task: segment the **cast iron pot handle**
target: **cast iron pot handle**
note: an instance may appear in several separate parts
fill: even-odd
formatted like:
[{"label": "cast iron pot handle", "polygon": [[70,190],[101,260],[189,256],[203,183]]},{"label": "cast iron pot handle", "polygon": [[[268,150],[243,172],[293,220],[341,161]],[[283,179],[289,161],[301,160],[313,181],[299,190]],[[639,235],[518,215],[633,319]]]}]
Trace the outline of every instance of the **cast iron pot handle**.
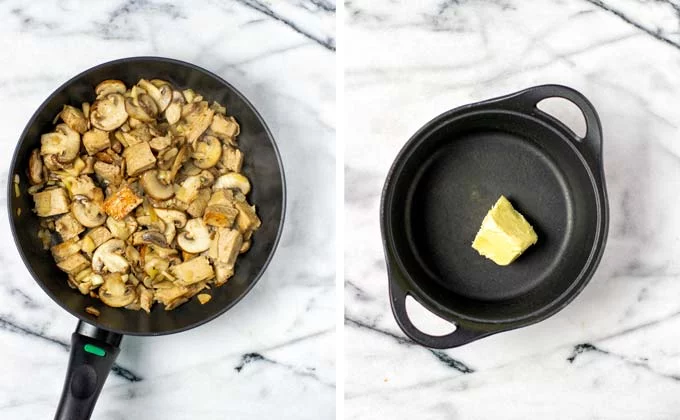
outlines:
[{"label": "cast iron pot handle", "polygon": [[119,352],[119,345],[122,339],[122,335],[97,328],[81,321],[72,336],[72,344],[68,370],[55,420],[89,420],[94,407],[111,368]]},{"label": "cast iron pot handle", "polygon": [[394,270],[389,270],[390,299],[393,313],[398,325],[407,336],[415,342],[426,347],[437,349],[444,349],[458,347],[469,343],[494,333],[490,331],[477,331],[466,328],[460,324],[456,324],[456,331],[442,336],[433,336],[420,331],[411,321],[407,313],[405,304],[406,298],[409,294],[400,286],[401,279],[394,278],[395,274]]},{"label": "cast iron pot handle", "polygon": [[[556,125],[571,136],[580,149],[586,149],[586,156],[598,174],[601,167],[602,157],[602,130],[600,120],[591,102],[579,92],[569,87],[554,84],[533,87],[499,99],[503,102],[520,111],[527,112],[536,117],[546,120],[553,125]],[[582,138],[577,135],[561,121],[549,114],[537,108],[537,104],[543,100],[554,97],[561,98],[568,100],[577,106],[583,114],[586,124],[586,135]]]}]

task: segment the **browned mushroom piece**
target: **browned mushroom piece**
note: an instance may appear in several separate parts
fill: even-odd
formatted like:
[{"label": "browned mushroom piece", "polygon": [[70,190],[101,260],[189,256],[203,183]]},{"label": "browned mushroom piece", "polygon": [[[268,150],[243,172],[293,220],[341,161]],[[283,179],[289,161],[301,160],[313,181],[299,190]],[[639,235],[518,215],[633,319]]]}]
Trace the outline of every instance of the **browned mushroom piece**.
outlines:
[{"label": "browned mushroom piece", "polygon": [[182,108],[185,102],[185,99],[181,92],[173,91],[171,97],[171,101],[165,111],[164,115],[168,123],[172,125],[177,123],[181,117]]},{"label": "browned mushroom piece", "polygon": [[65,183],[72,197],[79,196],[83,196],[91,200],[93,200],[100,195],[97,191],[101,191],[94,183],[91,177],[84,175],[73,178],[69,178]]},{"label": "browned mushroom piece", "polygon": [[71,210],[76,220],[83,226],[90,228],[99,226],[105,223],[107,216],[98,203],[90,200],[84,196],[75,196],[73,201]]},{"label": "browned mushroom piece", "polygon": [[219,140],[213,136],[203,136],[203,138],[196,143],[195,151],[192,156],[194,160],[194,165],[199,168],[204,169],[212,168],[214,166],[219,162],[222,154],[222,146]]},{"label": "browned mushroom piece", "polygon": [[138,246],[147,244],[156,245],[164,248],[169,246],[163,233],[155,230],[144,230],[139,232],[135,232],[132,236],[132,241],[133,245]]},{"label": "browned mushroom piece", "polygon": [[122,307],[131,304],[137,298],[135,288],[132,284],[127,284],[124,282],[120,273],[111,273],[104,276],[104,282],[99,289],[99,298],[107,305],[113,307]]},{"label": "browned mushroom piece", "polygon": [[90,122],[94,127],[104,131],[112,131],[118,128],[128,119],[128,115],[125,104],[125,98],[119,93],[109,93],[94,102],[90,110]]},{"label": "browned mushroom piece", "polygon": [[125,99],[125,109],[130,116],[140,121],[147,122],[155,121],[158,112],[158,108],[152,97],[145,93],[139,93],[133,97],[129,97]]},{"label": "browned mushroom piece", "polygon": [[242,194],[246,195],[250,192],[251,186],[248,178],[241,174],[232,172],[223,175],[218,178],[213,185],[213,190],[224,189],[232,189],[239,190]]},{"label": "browned mushroom piece", "polygon": [[80,134],[65,124],[60,124],[55,127],[54,132],[41,135],[41,155],[52,155],[56,156],[57,161],[61,163],[67,163],[72,162],[78,157],[78,153],[80,149]]},{"label": "browned mushroom piece", "polygon": [[181,168],[184,163],[189,159],[190,155],[190,146],[186,144],[180,148],[178,152],[170,169],[169,180],[171,183],[175,178],[178,172]]},{"label": "browned mushroom piece", "polygon": [[166,200],[172,198],[174,195],[174,189],[172,184],[166,184],[161,182],[158,177],[159,173],[157,170],[151,170],[144,172],[140,178],[140,184],[146,194],[157,200]]},{"label": "browned mushroom piece", "polygon": [[127,89],[125,85],[122,81],[110,79],[111,80],[105,80],[99,83],[95,88],[95,93],[98,98],[114,93],[123,94],[125,93]]},{"label": "browned mushroom piece", "polygon": [[65,104],[60,114],[61,119],[73,130],[80,134],[84,134],[88,129],[88,122],[85,116],[81,110],[72,106]]},{"label": "browned mushroom piece", "polygon": [[28,175],[28,180],[31,185],[36,185],[40,184],[44,182],[43,169],[43,164],[39,149],[34,149],[31,153],[29,160]]},{"label": "browned mushroom piece", "polygon": [[150,82],[144,79],[142,79],[138,82],[138,86],[145,90],[148,94],[156,103],[158,112],[163,112],[167,108],[171,101],[172,97],[172,87],[168,84],[156,86]]},{"label": "browned mushroom piece", "polygon": [[129,268],[129,264],[126,258],[122,255],[125,250],[125,243],[119,239],[111,239],[98,247],[95,251],[92,258],[92,268],[94,272],[100,273],[106,270],[111,273],[125,273]]}]

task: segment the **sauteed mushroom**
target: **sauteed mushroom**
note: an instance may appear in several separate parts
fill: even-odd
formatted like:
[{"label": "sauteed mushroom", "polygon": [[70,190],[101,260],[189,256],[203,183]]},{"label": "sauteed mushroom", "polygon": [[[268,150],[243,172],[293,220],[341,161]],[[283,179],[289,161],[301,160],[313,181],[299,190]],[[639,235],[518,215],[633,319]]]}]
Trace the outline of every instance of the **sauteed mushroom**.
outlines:
[{"label": "sauteed mushroom", "polygon": [[[40,148],[31,152],[27,173],[36,213],[42,219],[39,235],[60,269],[68,275],[68,284],[79,292],[99,299],[108,306],[151,312],[156,301],[171,310],[185,303],[211,285],[220,286],[233,276],[238,255],[249,250],[251,236],[261,223],[254,208],[245,197],[251,190],[250,180],[242,173],[244,157],[236,142],[241,128],[223,105],[209,102],[191,89],[182,90],[161,79],[142,80],[128,89],[121,80],[104,80],[95,87],[96,101],[76,107],[66,103],[55,120],[55,129],[42,135]],[[201,294],[197,300],[205,304],[211,295]],[[55,237],[60,242],[50,247]]]},{"label": "sauteed mushroom", "polygon": [[103,96],[92,104],[90,111],[90,121],[93,126],[104,131],[112,131],[124,124],[128,118],[128,114],[126,110],[125,101],[124,97],[119,93],[111,93]]}]

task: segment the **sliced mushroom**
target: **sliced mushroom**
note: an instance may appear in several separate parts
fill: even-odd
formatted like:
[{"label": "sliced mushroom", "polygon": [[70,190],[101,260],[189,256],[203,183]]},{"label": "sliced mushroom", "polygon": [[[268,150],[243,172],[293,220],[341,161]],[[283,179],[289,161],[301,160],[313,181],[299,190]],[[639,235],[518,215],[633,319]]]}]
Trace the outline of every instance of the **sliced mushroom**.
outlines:
[{"label": "sliced mushroom", "polygon": [[148,122],[154,121],[158,113],[158,108],[155,102],[148,94],[141,93],[134,97],[129,97],[125,99],[125,109],[130,116],[141,121]]},{"label": "sliced mushroom", "polygon": [[54,132],[41,135],[41,155],[55,155],[58,162],[63,163],[73,162],[78,157],[78,153],[80,149],[80,134],[65,124],[58,124]]},{"label": "sliced mushroom", "polygon": [[187,220],[186,215],[182,212],[177,210],[161,209],[155,209],[156,214],[167,224],[172,223],[179,228],[183,228],[186,224]]},{"label": "sliced mushroom", "polygon": [[36,185],[40,184],[44,182],[43,171],[43,164],[39,149],[34,149],[31,153],[29,160],[28,175],[28,180],[31,185]]},{"label": "sliced mushroom", "polygon": [[164,114],[166,119],[169,124],[174,124],[178,122],[181,117],[182,107],[185,102],[184,96],[179,92],[173,90],[170,103],[166,109]]},{"label": "sliced mushroom", "polygon": [[166,228],[166,224],[163,219],[162,219],[156,215],[156,217],[149,215],[143,215],[145,216],[140,216],[136,218],[137,222],[142,226],[146,227],[146,228],[160,232],[164,232]]},{"label": "sliced mushroom", "polygon": [[235,189],[239,190],[243,195],[248,194],[251,188],[248,178],[243,175],[239,173],[228,173],[217,178],[217,179],[213,185],[213,190],[222,189]]},{"label": "sliced mushroom", "polygon": [[100,273],[104,271],[104,269],[111,273],[123,273],[127,271],[129,267],[129,264],[124,256],[122,255],[125,250],[126,246],[122,239],[110,239],[95,250],[92,259],[92,268],[96,273]]},{"label": "sliced mushroom", "polygon": [[196,143],[196,149],[192,156],[194,160],[194,165],[199,168],[204,169],[212,168],[214,166],[219,162],[222,152],[222,146],[219,140],[213,136],[204,136],[201,140]]},{"label": "sliced mushroom", "polygon": [[84,196],[75,196],[72,205],[71,211],[78,222],[84,226],[90,228],[99,226],[105,223],[107,216],[102,209],[100,205],[90,200]]},{"label": "sliced mushroom", "polygon": [[148,94],[156,103],[159,112],[163,112],[167,108],[171,101],[172,97],[172,89],[169,84],[158,86],[156,86],[150,82],[144,79],[142,79],[138,82],[138,86],[145,90]]},{"label": "sliced mushroom", "polygon": [[182,212],[177,210],[159,209],[155,209],[157,216],[165,222],[165,229],[164,234],[168,243],[171,243],[175,237],[176,233],[176,228],[183,228],[186,224],[187,220],[186,215]]},{"label": "sliced mushroom", "polygon": [[95,88],[95,93],[99,99],[99,97],[103,97],[107,95],[115,93],[120,94],[124,94],[126,91],[126,86],[122,81],[110,79],[111,80],[105,80],[99,83]]},{"label": "sliced mushroom", "polygon": [[144,230],[146,231],[135,232],[133,235],[133,245],[137,246],[141,245],[150,244],[157,245],[164,248],[169,246],[163,233],[155,230]]},{"label": "sliced mushroom", "polygon": [[176,156],[171,168],[170,167],[169,181],[172,182],[174,181],[175,177],[182,166],[189,158],[190,154],[190,147],[185,144],[179,151]]},{"label": "sliced mushroom", "polygon": [[192,253],[199,253],[207,250],[210,246],[210,233],[207,226],[205,224],[202,219],[197,218],[189,220],[184,228],[184,231],[177,236],[177,242],[182,250]]},{"label": "sliced mushroom", "polygon": [[134,302],[137,298],[134,285],[125,283],[120,273],[112,273],[104,276],[104,283],[100,286],[99,293],[100,299],[107,305],[113,307],[123,307]]},{"label": "sliced mushroom", "polygon": [[172,185],[163,184],[158,178],[159,171],[155,170],[150,170],[143,173],[140,179],[140,183],[146,194],[155,199],[160,200],[166,200],[172,198],[174,195],[174,190]]},{"label": "sliced mushroom", "polygon": [[64,180],[64,184],[65,184],[69,192],[72,197],[79,196],[84,196],[92,200],[99,195],[94,191],[98,189],[91,178],[84,175],[82,175],[77,177]]},{"label": "sliced mushroom", "polygon": [[72,129],[80,134],[85,133],[88,129],[88,125],[87,120],[81,110],[72,106],[65,104],[60,114],[61,119]]},{"label": "sliced mushroom", "polygon": [[128,113],[125,106],[125,98],[119,93],[110,93],[103,96],[92,104],[90,111],[90,121],[93,126],[104,131],[113,131],[122,125],[128,118]]}]

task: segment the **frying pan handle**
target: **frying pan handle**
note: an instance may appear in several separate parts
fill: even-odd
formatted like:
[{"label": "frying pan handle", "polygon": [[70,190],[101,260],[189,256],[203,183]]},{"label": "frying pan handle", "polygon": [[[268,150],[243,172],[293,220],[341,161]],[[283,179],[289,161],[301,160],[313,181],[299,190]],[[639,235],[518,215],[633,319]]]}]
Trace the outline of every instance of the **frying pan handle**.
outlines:
[{"label": "frying pan handle", "polygon": [[[527,112],[534,116],[547,121],[552,125],[556,125],[570,136],[581,150],[585,149],[585,155],[591,165],[599,174],[602,163],[602,132],[601,123],[593,105],[588,99],[576,90],[562,85],[551,84],[533,87],[499,99],[506,104],[523,112]],[[537,104],[543,100],[554,97],[565,99],[576,105],[582,111],[586,124],[586,134],[582,139],[562,122],[548,113],[538,109]]]},{"label": "frying pan handle", "polygon": [[419,330],[411,321],[406,310],[406,297],[410,294],[399,284],[401,279],[394,278],[394,270],[390,270],[390,300],[393,313],[398,325],[407,336],[418,344],[431,348],[438,349],[444,349],[458,347],[470,343],[493,333],[496,331],[482,331],[470,329],[460,324],[456,324],[456,331],[442,336],[435,336],[427,334]]},{"label": "frying pan handle", "polygon": [[81,321],[72,336],[72,344],[68,370],[55,420],[89,420],[105,381],[119,352],[119,345],[122,339],[122,335],[114,333],[94,327]]}]

